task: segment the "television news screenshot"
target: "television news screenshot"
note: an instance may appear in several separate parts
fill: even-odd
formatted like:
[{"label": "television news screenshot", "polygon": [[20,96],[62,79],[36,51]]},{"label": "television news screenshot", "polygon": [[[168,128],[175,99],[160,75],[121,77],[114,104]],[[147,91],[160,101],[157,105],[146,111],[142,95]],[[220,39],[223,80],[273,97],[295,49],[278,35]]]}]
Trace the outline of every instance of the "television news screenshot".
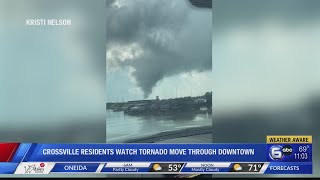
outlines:
[{"label": "television news screenshot", "polygon": [[320,178],[320,0],[0,0],[0,178],[41,178],[170,179],[286,178]]}]

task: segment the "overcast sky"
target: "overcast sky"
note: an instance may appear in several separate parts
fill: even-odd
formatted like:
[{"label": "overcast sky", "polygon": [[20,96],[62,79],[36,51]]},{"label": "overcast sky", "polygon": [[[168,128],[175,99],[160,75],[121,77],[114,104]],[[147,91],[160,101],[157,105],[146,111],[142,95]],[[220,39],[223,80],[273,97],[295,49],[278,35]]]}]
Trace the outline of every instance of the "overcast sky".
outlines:
[{"label": "overcast sky", "polygon": [[158,95],[162,98],[168,98],[194,95],[201,95],[208,91],[211,91],[212,49],[212,11],[191,7],[188,1],[184,0],[166,1],[168,0],[118,0],[116,1],[108,1],[107,6],[107,52],[106,56],[107,60],[107,91],[108,101],[116,101],[142,99],[153,99]]}]

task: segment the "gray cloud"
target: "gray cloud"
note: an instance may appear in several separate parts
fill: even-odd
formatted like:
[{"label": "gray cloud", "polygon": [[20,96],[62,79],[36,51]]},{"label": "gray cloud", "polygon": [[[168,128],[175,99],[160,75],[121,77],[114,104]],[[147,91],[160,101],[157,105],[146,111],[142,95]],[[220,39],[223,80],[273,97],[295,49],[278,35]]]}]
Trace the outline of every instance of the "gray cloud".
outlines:
[{"label": "gray cloud", "polygon": [[[201,12],[193,12],[198,10],[193,10],[188,6],[188,2],[183,0],[178,1],[150,0],[138,0],[134,1],[117,1],[110,3],[107,9],[107,50],[110,54],[107,53],[107,60],[108,70],[115,68],[131,67],[134,71],[130,74],[135,80],[137,85],[144,93],[144,98],[148,97],[157,83],[164,78],[185,72],[211,70],[211,11]],[[118,50],[125,46],[124,50]],[[119,49],[114,51],[111,49]]]}]

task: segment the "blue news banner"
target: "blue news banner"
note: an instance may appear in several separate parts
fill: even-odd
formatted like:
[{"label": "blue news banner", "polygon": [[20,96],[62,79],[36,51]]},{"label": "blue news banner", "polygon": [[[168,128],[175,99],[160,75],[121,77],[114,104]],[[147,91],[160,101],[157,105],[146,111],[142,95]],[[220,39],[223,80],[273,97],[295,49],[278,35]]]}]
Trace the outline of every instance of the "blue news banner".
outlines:
[{"label": "blue news banner", "polygon": [[96,173],[119,174],[142,174],[147,173],[156,174],[220,174],[232,173],[253,174],[312,174],[312,144],[45,144],[23,143],[17,143],[16,148],[12,148],[12,152],[5,152],[11,157],[0,157],[0,159],[8,159],[0,163],[0,174],[42,174],[65,173]]}]

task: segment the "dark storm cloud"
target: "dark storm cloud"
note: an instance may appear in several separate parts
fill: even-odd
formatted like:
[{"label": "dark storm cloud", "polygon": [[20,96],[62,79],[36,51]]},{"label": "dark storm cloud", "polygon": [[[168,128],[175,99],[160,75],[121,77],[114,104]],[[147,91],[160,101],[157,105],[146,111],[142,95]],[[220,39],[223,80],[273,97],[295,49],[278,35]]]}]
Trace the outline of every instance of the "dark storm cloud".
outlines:
[{"label": "dark storm cloud", "polygon": [[137,54],[138,50],[143,52],[129,60],[124,57],[121,61],[119,57],[119,52],[113,52],[111,57],[107,58],[108,69],[114,66],[127,67],[131,67],[135,70],[131,74],[134,78],[138,86],[143,90],[146,99],[152,91],[152,88],[161,80],[166,77],[186,72],[211,70],[211,11],[201,14],[194,14],[187,1],[182,0],[178,1],[154,0],[137,0],[133,1],[127,1],[122,5],[123,1],[119,1],[119,6],[116,6],[117,2],[111,3],[107,9],[107,51],[117,46],[129,46],[135,43],[136,47],[130,49],[131,54]]}]

